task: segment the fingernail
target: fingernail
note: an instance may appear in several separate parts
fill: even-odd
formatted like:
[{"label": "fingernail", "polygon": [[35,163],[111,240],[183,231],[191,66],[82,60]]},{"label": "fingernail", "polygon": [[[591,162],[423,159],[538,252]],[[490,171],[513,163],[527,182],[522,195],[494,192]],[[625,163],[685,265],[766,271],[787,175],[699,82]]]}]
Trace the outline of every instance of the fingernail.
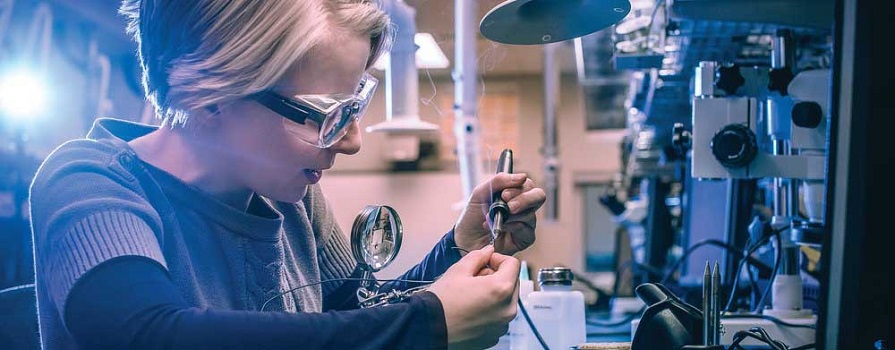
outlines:
[{"label": "fingernail", "polygon": [[522,180],[526,178],[526,174],[522,173],[518,173],[520,174],[513,174],[512,177],[513,180]]}]

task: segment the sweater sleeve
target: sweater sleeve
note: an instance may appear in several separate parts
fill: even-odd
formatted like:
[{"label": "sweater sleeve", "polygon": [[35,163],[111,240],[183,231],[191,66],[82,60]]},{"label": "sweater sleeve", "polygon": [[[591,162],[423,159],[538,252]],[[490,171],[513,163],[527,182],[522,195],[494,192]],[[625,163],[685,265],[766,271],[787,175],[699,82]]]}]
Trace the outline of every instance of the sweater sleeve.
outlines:
[{"label": "sweater sleeve", "polygon": [[53,153],[41,167],[32,184],[30,202],[34,243],[36,283],[41,290],[45,290],[56,309],[63,310],[72,285],[85,273],[105,261],[122,256],[141,256],[166,266],[162,252],[161,231],[161,219],[142,194],[136,179],[127,167],[135,161],[133,155],[127,152],[111,152],[99,150],[103,146],[94,142],[91,147],[80,147],[76,144],[65,145]]},{"label": "sweater sleeve", "polygon": [[[452,229],[439,240],[429,253],[424,257],[422,261],[397,278],[400,280],[423,281],[433,281],[439,277],[451,266],[462,258],[459,251],[455,249],[456,245],[454,241],[454,231]],[[402,281],[395,281],[386,283],[382,286],[382,290],[390,290],[397,289],[402,290],[421,285],[421,283],[408,282]]]},{"label": "sweater sleeve", "polygon": [[426,349],[446,347],[447,338],[442,307],[437,297],[427,292],[420,293],[400,303],[376,308],[320,313],[294,313],[218,310],[189,307],[158,263],[142,257],[124,257],[107,261],[87,273],[73,288],[64,317],[69,330],[79,345],[85,348],[138,348],[157,349],[180,348],[262,348],[267,349],[290,348],[315,349]]}]

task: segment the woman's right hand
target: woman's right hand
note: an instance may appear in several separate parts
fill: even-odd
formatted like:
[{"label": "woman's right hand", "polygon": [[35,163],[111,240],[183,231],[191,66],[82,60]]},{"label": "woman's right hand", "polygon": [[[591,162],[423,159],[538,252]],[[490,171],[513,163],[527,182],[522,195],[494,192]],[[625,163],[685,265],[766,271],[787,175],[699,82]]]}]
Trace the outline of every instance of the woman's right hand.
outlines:
[{"label": "woman's right hand", "polygon": [[443,306],[447,329],[448,341],[451,347],[474,348],[486,348],[494,345],[498,342],[498,338],[506,333],[509,323],[515,316],[517,310],[518,288],[518,278],[520,270],[520,262],[515,258],[494,252],[493,246],[489,245],[479,250],[472,251],[451,267],[434,283],[427,289],[439,298]]}]

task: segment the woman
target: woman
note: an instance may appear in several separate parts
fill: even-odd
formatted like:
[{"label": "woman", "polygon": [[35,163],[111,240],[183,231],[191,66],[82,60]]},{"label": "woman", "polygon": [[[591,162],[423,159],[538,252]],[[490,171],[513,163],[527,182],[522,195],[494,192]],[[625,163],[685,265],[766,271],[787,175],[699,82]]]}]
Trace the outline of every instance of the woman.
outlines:
[{"label": "woman", "polygon": [[[365,73],[389,42],[389,18],[371,0],[261,1],[203,0],[125,0],[121,9],[138,44],[145,91],[163,123],[157,128],[108,119],[97,121],[87,138],[63,144],[44,162],[32,186],[31,200],[35,249],[35,265],[42,343],[45,348],[394,348],[485,347],[495,343],[514,314],[519,261],[509,256],[534,242],[535,213],[546,197],[524,174],[498,175],[477,187],[456,224],[421,262],[401,277],[410,280],[438,280],[427,289],[396,305],[357,310],[356,283],[337,280],[358,275],[344,238],[316,183],[338,154],[356,154],[360,146],[359,119],[376,86],[376,79]],[[491,247],[484,214],[493,191],[500,191],[510,206],[509,232]],[[410,285],[396,281],[383,288],[405,288]]]}]

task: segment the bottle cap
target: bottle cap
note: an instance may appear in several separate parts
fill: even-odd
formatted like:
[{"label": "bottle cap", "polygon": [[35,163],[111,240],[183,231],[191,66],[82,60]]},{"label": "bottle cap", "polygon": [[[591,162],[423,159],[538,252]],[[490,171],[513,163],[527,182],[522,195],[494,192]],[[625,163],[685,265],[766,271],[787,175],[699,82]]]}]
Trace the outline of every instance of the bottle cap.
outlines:
[{"label": "bottle cap", "polygon": [[546,284],[550,284],[571,285],[574,277],[570,269],[565,267],[554,267],[550,268],[543,268],[539,270],[538,275],[539,284],[543,285]]}]

